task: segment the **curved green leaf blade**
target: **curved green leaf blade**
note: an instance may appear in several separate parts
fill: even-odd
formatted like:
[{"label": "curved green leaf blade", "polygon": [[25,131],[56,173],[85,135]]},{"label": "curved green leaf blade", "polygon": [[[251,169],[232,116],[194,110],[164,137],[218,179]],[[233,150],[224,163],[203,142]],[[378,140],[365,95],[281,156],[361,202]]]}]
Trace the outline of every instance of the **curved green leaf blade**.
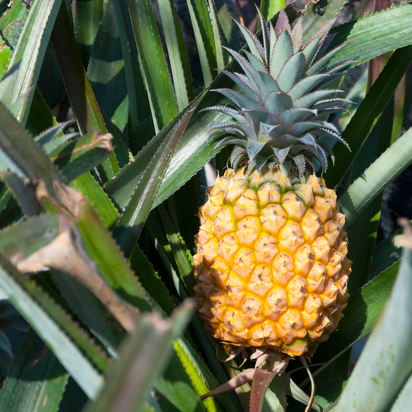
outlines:
[{"label": "curved green leaf blade", "polygon": [[42,214],[25,220],[16,225],[11,226],[0,232],[0,253],[9,259],[12,259],[18,256],[19,259],[24,259],[51,242],[59,233],[59,224],[57,215],[47,214]]},{"label": "curved green leaf blade", "polygon": [[24,25],[26,19],[28,15],[28,10],[24,6],[22,2],[13,2],[7,12],[3,13],[0,18],[0,30],[2,33],[2,39],[9,44],[12,50],[16,47]]},{"label": "curved green leaf blade", "polygon": [[102,134],[97,132],[84,135],[59,147],[51,153],[53,163],[58,167],[62,175],[69,181],[73,180],[77,177],[89,171],[101,163],[111,155],[113,151],[113,147],[111,143],[113,138],[112,134]]},{"label": "curved green leaf blade", "polygon": [[[140,150],[146,143],[146,141],[141,141],[140,132],[138,125],[146,119],[153,125],[153,121],[149,118],[150,114],[150,106],[144,83],[140,61],[136,43],[134,37],[130,15],[126,0],[116,0],[112,2],[117,23],[122,52],[129,102],[129,112],[130,132],[129,141],[133,143]],[[153,137],[154,133],[149,137]]]},{"label": "curved green leaf blade", "polygon": [[190,304],[184,304],[168,319],[164,319],[154,312],[141,317],[138,321],[135,332],[125,343],[119,355],[119,361],[112,365],[108,374],[107,383],[98,400],[87,405],[85,412],[97,411],[101,412],[110,411],[123,412],[136,411],[141,409],[156,378],[164,368],[172,349],[172,341],[179,336],[190,319],[192,313]]},{"label": "curved green leaf blade", "polygon": [[325,179],[329,187],[333,187],[341,183],[356,156],[362,147],[374,123],[385,107],[388,101],[394,92],[411,61],[412,57],[412,45],[395,52],[371,88],[342,134],[342,138],[346,140],[350,146],[351,151],[341,145],[337,145],[334,149],[336,158],[335,165],[329,169],[325,175]]},{"label": "curved green leaf blade", "polygon": [[221,26],[217,16],[216,4],[214,0],[208,0],[208,9],[212,26],[215,44],[217,69],[224,69],[225,65],[224,57],[221,38]]},{"label": "curved green leaf blade", "polygon": [[96,265],[99,272],[112,289],[114,289],[121,297],[132,305],[143,311],[150,311],[152,307],[145,291],[141,286],[111,235],[103,225],[95,211],[88,203],[84,203],[77,221],[77,225],[81,236],[84,247],[90,257]]},{"label": "curved green leaf blade", "polygon": [[[3,410],[10,412],[30,411],[31,412],[56,412],[58,408],[69,377],[69,375],[61,365],[58,360],[50,350],[46,349],[46,353],[42,356],[40,351],[44,350],[44,344],[38,337],[35,332],[31,330],[26,337],[20,347],[17,353],[14,361],[9,371],[8,377],[4,383],[0,395],[0,404]],[[42,357],[38,360],[33,355]]]},{"label": "curved green leaf blade", "polygon": [[5,43],[1,45],[0,54],[0,79],[2,78],[6,71],[8,66],[9,61],[11,57],[11,50]]},{"label": "curved green leaf blade", "polygon": [[148,92],[151,109],[156,131],[163,129],[178,113],[174,92],[156,25],[150,0],[127,0],[129,8],[135,39],[140,54],[146,86]]},{"label": "curved green leaf blade", "polygon": [[77,43],[85,65],[87,68],[91,49],[95,41],[99,25],[102,19],[104,13],[102,0],[95,0],[87,1],[75,0],[71,6],[73,21],[73,25]]},{"label": "curved green leaf blade", "polygon": [[393,407],[389,410],[392,412],[402,412],[407,411],[412,409],[412,395],[411,397],[412,389],[412,375],[410,375],[407,381],[400,394],[393,405]]},{"label": "curved green leaf blade", "polygon": [[92,334],[98,338],[111,356],[115,354],[117,349],[125,334],[119,327],[118,323],[113,321],[113,317],[107,309],[93,294],[90,290],[64,273],[53,270],[51,270],[51,277],[58,290],[73,311],[90,330]]},{"label": "curved green leaf blade", "polygon": [[[389,237],[380,243],[375,247],[369,276],[371,280],[396,262],[400,260],[401,256],[401,249],[393,242],[393,238]],[[394,235],[399,234],[400,231],[394,233]]]},{"label": "curved green leaf blade", "polygon": [[90,173],[85,173],[74,180],[71,185],[86,196],[104,224],[110,231],[113,228],[119,217],[119,213],[102,188]]},{"label": "curved green leaf blade", "polygon": [[140,248],[138,243],[134,248],[129,260],[132,270],[134,270],[144,288],[151,297],[168,316],[169,316],[175,308],[174,302],[162,280],[153,267],[151,263]]},{"label": "curved green leaf blade", "polygon": [[[98,131],[103,134],[108,133],[98,105],[82,62],[81,56],[77,46],[67,10],[65,4],[62,4],[57,15],[56,22],[52,32],[51,38],[58,61],[69,100],[78,125],[82,134],[92,133]],[[98,169],[101,180],[106,181],[112,178],[120,170],[114,154],[111,154],[108,159],[101,164]]]},{"label": "curved green leaf blade", "polygon": [[271,20],[275,15],[275,14],[279,12],[281,8],[285,8],[285,0],[262,0],[260,7],[261,12],[263,16],[266,20],[267,21]]},{"label": "curved green leaf blade", "polygon": [[331,31],[331,33],[338,32],[329,47],[329,50],[346,41],[354,41],[346,46],[329,62],[328,67],[331,67],[339,62],[349,60],[355,60],[358,64],[369,60],[384,53],[410,45],[412,42],[412,25],[410,24],[412,17],[412,3],[407,3],[402,5],[381,11],[342,25]]},{"label": "curved green leaf blade", "polygon": [[159,9],[170,63],[170,67],[179,111],[182,111],[189,103],[193,98],[192,84],[189,66],[189,62],[184,44],[183,37],[177,17],[175,9],[174,3],[169,0],[159,0]]},{"label": "curved green leaf blade", "polygon": [[412,251],[405,249],[403,253],[398,275],[389,300],[378,325],[371,335],[359,359],[337,406],[334,411],[348,411],[371,410],[378,412],[383,412],[388,410],[397,394],[412,371],[412,358],[403,355],[408,352],[412,342],[412,319],[410,315],[412,311],[412,301],[409,296],[412,288]]},{"label": "curved green leaf blade", "polygon": [[[64,136],[63,131],[68,125],[72,123],[70,120],[66,122],[58,124],[45,130],[37,136],[34,139],[38,145],[40,145],[44,149],[53,142],[60,137]],[[73,134],[69,134],[70,137],[73,137]],[[50,148],[46,153],[51,152]]]},{"label": "curved green leaf blade", "polygon": [[[162,410],[176,409],[180,412],[185,412],[204,411],[205,409],[200,400],[199,395],[192,384],[202,382],[204,387],[204,383],[197,372],[191,364],[185,363],[184,366],[178,353],[179,346],[176,340],[174,343],[174,350],[168,364],[167,368],[163,373],[156,381],[155,386],[162,396],[159,400],[159,405]],[[217,405],[212,401],[210,411],[217,411]],[[181,346],[179,351],[182,352]]]},{"label": "curved green leaf blade", "polygon": [[361,212],[386,186],[390,182],[396,177],[408,166],[412,163],[412,127],[378,158],[364,173],[361,177],[359,177],[341,197],[340,202],[342,213],[346,213],[346,227],[350,226]]},{"label": "curved green leaf blade", "polygon": [[[224,118],[224,117],[213,111],[202,112],[198,110],[193,115],[175,151],[154,203],[153,207],[157,206],[165,200],[187,181],[194,174],[213,156],[212,151],[218,139],[216,137],[210,138],[208,131],[211,126]],[[161,143],[178,119],[176,119],[159,133],[135,158],[133,162],[128,165],[112,180],[106,184],[105,190],[119,209],[123,209],[128,203],[148,163],[152,159]],[[211,103],[215,105],[217,93],[210,93],[198,98],[202,100],[200,104],[202,108],[206,107]],[[219,79],[224,80],[220,75]]]},{"label": "curved green leaf blade", "polygon": [[95,41],[91,50],[89,63],[87,67],[87,74],[107,127],[108,131],[115,130],[113,133],[115,144],[115,148],[114,152],[120,165],[124,165],[128,163],[128,152],[126,144],[128,137],[129,105],[129,97],[126,80],[125,70],[118,27],[114,10],[113,2],[107,1],[104,5],[104,14],[101,22],[98,27]]},{"label": "curved green leaf blade", "polygon": [[217,64],[216,47],[212,23],[209,16],[206,2],[202,0],[187,0],[188,7],[193,29],[200,60],[205,86],[209,86],[216,74]]},{"label": "curved green leaf blade", "polygon": [[27,130],[34,136],[41,134],[45,130],[58,124],[52,113],[37,88],[36,87],[34,94],[33,100],[31,105],[29,114],[26,126]]},{"label": "curved green leaf blade", "polygon": [[[352,262],[352,269],[351,278],[348,288],[350,294],[355,291],[368,281],[369,277],[371,262],[376,240],[380,215],[383,194],[381,193],[362,211],[356,225],[351,225],[348,230],[348,237],[351,241],[351,246],[348,252],[348,257]],[[364,145],[355,159],[351,173],[351,180],[355,179],[362,175],[367,167],[390,145],[393,125],[393,98],[391,98],[375,125]],[[373,61],[369,62],[369,68],[373,69],[379,62]],[[344,374],[346,377],[346,369]]]},{"label": "curved green leaf blade", "polygon": [[[0,255],[0,287],[19,311],[53,351],[67,371],[73,376],[90,398],[95,398],[103,383],[100,374],[84,355],[77,345],[83,341],[82,349],[90,354],[94,353],[103,363],[105,367],[107,363],[94,345],[63,312],[52,300],[33,283],[27,279],[12,265]],[[69,333],[76,344],[69,338],[63,330]],[[86,350],[87,346],[92,352]]]},{"label": "curved green leaf blade", "polygon": [[155,200],[169,162],[193,113],[197,106],[198,102],[195,102],[188,110],[163,142],[148,165],[138,184],[136,189],[118,222],[113,232],[113,237],[117,239],[118,243],[126,257],[129,257],[139,237],[144,224]]},{"label": "curved green leaf blade", "polygon": [[53,181],[63,182],[63,178],[49,160],[47,156],[37,145],[29,134],[4,106],[1,102],[0,105],[0,156],[10,170],[20,176],[27,178],[44,180],[49,193],[54,194]]},{"label": "curved green leaf blade", "polygon": [[23,100],[16,114],[17,119],[24,124],[27,120],[31,103],[34,93],[34,88],[30,90],[33,85],[36,85],[40,70],[50,37],[60,5],[61,0],[46,0],[35,2],[31,8],[18,42],[9,62],[9,68],[12,69],[18,65],[18,72],[16,80],[9,92],[7,103],[9,105],[22,95],[29,92],[28,100]]},{"label": "curved green leaf blade", "polygon": [[308,4],[306,9],[303,14],[303,44],[307,43],[312,36],[323,25],[332,19],[339,15],[340,12],[346,2],[345,0],[331,0],[324,3],[318,3]]},{"label": "curved green leaf blade", "polygon": [[193,264],[191,255],[184,242],[180,234],[173,225],[168,212],[164,205],[159,205],[159,211],[169,244],[171,248],[174,258],[174,260],[177,266],[181,281],[189,295],[193,297],[193,287],[197,284],[193,274]]}]

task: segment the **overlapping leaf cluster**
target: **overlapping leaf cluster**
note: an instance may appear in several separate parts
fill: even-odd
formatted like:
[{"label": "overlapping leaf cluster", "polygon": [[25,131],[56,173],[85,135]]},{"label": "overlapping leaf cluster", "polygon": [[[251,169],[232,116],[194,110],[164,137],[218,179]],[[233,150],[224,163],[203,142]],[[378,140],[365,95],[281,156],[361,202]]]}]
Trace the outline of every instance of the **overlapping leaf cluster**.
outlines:
[{"label": "overlapping leaf cluster", "polygon": [[[320,14],[310,5],[299,21],[292,9],[287,9],[293,29],[275,14],[281,3],[264,1],[263,32],[256,36],[232,21],[229,11],[239,20],[234,7],[215,1],[188,0],[184,6],[192,24],[202,83],[199,90],[194,89],[189,63],[197,64],[187,53],[174,3],[158,0],[158,15],[149,0],[82,1],[38,0],[0,5],[0,289],[8,300],[0,305],[0,362],[8,376],[0,392],[0,410],[60,411],[101,410],[188,411],[247,410],[250,388],[246,384],[237,395],[229,393],[201,402],[199,396],[222,384],[240,371],[235,359],[223,365],[217,360],[214,346],[195,317],[186,298],[192,296],[191,252],[198,223],[195,211],[201,202],[201,187],[206,184],[202,167],[214,156],[218,136],[210,137],[211,131],[225,129],[238,112],[226,107],[227,98],[255,99],[268,82],[277,82],[273,99],[284,101],[288,110],[318,93],[309,114],[295,110],[279,111],[277,117],[291,115],[286,133],[301,141],[310,132],[319,144],[305,147],[324,165],[323,151],[334,143],[322,134],[340,140],[342,117],[333,111],[344,101],[321,92],[324,76],[348,67],[336,65],[340,61],[361,63],[396,50],[353,116],[341,134],[353,151],[336,146],[336,166],[323,175],[330,187],[339,184],[341,206],[347,213],[348,231],[365,230],[351,239],[355,265],[349,286],[352,295],[339,328],[313,360],[325,364],[314,373],[318,387],[315,408],[328,407],[342,395],[336,410],[355,410],[354,404],[376,399],[376,410],[408,410],[411,365],[402,358],[410,344],[410,310],[407,292],[410,252],[405,252],[400,264],[400,249],[388,240],[375,247],[376,221],[382,189],[412,162],[411,130],[406,130],[388,150],[395,129],[391,99],[412,58],[412,8],[409,3],[360,18],[331,30],[337,34],[331,44],[324,42],[325,22],[338,14],[345,1],[332,0]],[[301,410],[291,398],[307,403],[305,380],[281,390],[274,385],[267,392],[263,406],[266,410],[285,411],[287,393],[291,396],[288,411]],[[400,273],[387,309],[352,377],[347,376],[348,356],[351,346],[372,330],[391,292],[400,265]],[[260,134],[252,125],[272,99],[257,104],[254,113],[240,113],[248,133]],[[286,130],[277,130],[277,119],[270,119],[265,135],[278,141]],[[264,65],[272,76],[248,77],[248,66]],[[296,69],[295,77],[303,76],[298,90],[290,90],[291,75],[282,66]],[[376,398],[376,375],[392,382]],[[321,43],[332,51],[323,60],[315,60]],[[249,38],[244,52],[238,49],[242,30]],[[383,364],[373,357],[390,352],[389,361]],[[338,130],[328,121],[316,117],[330,113]],[[227,160],[220,152],[216,159],[218,166]],[[353,40],[344,50],[335,46]],[[225,96],[210,90],[226,88]],[[390,324],[392,340],[384,339]],[[262,59],[251,58],[254,47]],[[232,49],[233,62],[223,46]],[[201,109],[220,106],[220,112]],[[225,75],[242,69],[246,74]],[[373,239],[371,249],[363,238]],[[232,90],[237,85],[244,94]]]}]

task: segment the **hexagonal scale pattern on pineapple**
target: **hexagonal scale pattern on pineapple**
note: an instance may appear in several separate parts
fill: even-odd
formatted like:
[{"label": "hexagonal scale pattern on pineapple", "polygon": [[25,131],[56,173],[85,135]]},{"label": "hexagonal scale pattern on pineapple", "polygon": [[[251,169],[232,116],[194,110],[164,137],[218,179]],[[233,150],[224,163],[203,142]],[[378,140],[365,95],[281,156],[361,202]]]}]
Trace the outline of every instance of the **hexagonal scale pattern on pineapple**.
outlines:
[{"label": "hexagonal scale pattern on pineapple", "polygon": [[207,203],[198,210],[201,223],[199,233],[195,239],[198,252],[194,257],[195,274],[197,285],[194,290],[198,315],[204,323],[207,331],[222,342],[240,346],[270,346],[290,355],[295,356],[313,351],[316,342],[324,341],[337,326],[348,298],[347,285],[351,262],[347,258],[347,237],[343,229],[345,216],[339,212],[335,192],[326,188],[322,179],[312,175],[291,181],[285,174],[280,172],[260,174],[255,171],[248,177],[242,169],[235,173],[229,169],[223,177],[218,178],[214,187],[208,191],[209,195]]}]

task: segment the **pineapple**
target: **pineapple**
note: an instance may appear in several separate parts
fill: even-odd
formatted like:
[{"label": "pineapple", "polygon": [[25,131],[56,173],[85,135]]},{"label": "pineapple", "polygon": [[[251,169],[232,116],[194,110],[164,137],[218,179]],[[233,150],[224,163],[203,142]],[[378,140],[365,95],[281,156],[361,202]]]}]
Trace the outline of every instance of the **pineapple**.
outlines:
[{"label": "pineapple", "polygon": [[302,20],[298,19],[292,29],[285,12],[281,10],[275,28],[261,17],[263,44],[247,29],[239,25],[251,52],[245,51],[246,58],[234,51],[229,51],[245,73],[223,72],[237,84],[240,91],[216,89],[231,101],[231,106],[208,107],[230,116],[235,120],[218,124],[210,132],[228,134],[217,146],[235,144],[230,160],[232,166],[208,191],[208,200],[199,210],[201,226],[196,239],[197,254],[193,258],[197,284],[194,289],[198,315],[209,332],[223,343],[241,347],[270,347],[291,356],[311,355],[319,343],[326,340],[337,327],[348,298],[347,285],[352,263],[347,258],[347,237],[344,231],[345,216],[339,212],[335,191],[326,187],[323,179],[315,175],[316,169],[327,169],[327,153],[333,158],[332,150],[322,137],[327,137],[345,143],[334,125],[321,119],[327,114],[343,109],[344,99],[333,97],[339,90],[325,89],[327,83],[342,73],[353,62],[343,62],[327,70],[325,68],[342,45],[325,55],[321,55],[328,43],[327,35],[334,21],[326,23],[306,44],[302,46]]}]

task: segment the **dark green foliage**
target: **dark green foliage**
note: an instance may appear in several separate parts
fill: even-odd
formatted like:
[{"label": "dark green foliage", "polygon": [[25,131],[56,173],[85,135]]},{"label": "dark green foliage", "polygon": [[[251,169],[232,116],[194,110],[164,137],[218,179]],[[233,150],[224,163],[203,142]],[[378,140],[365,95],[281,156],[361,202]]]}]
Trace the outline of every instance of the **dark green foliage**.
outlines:
[{"label": "dark green foliage", "polygon": [[[344,411],[357,410],[344,386],[364,391],[356,399],[379,399],[379,409],[397,412],[410,406],[410,363],[398,360],[407,357],[411,320],[406,290],[399,283],[409,286],[410,252],[404,252],[389,239],[374,247],[382,190],[412,161],[411,129],[385,150],[398,135],[412,98],[406,93],[401,100],[392,97],[412,58],[412,5],[404,4],[333,28],[335,36],[324,59],[314,58],[322,39],[311,37],[317,32],[323,35],[331,25],[321,26],[337,15],[345,3],[341,0],[308,6],[301,20],[303,30],[302,53],[297,14],[290,8],[279,15],[280,0],[263,1],[264,17],[279,27],[286,24],[286,13],[294,27],[279,36],[275,60],[269,65],[270,54],[257,43],[269,41],[262,33],[246,36],[246,49],[259,53],[279,83],[263,72],[244,81],[215,69],[240,72],[260,62],[244,60],[240,40],[243,27],[230,20],[230,13],[239,21],[238,11],[231,2],[99,0],[37,1],[0,3],[0,287],[5,296],[0,299],[0,410],[62,412],[99,411],[236,411],[248,404],[250,385],[241,386],[239,399],[233,391],[201,401],[199,397],[252,365],[241,366],[237,358],[223,364],[216,357],[216,343],[208,338],[187,297],[193,295],[192,259],[204,173],[203,166],[217,154],[216,145],[224,132],[239,132],[239,125],[226,123],[238,114],[228,108],[227,102],[255,98],[257,89],[279,87],[278,101],[256,103],[256,110],[275,104],[284,109],[313,103],[318,111],[316,121],[334,121],[353,150],[336,146],[336,164],[324,176],[330,188],[337,184],[342,209],[346,212],[354,263],[351,297],[339,328],[314,356],[313,363],[325,363],[313,373],[319,383],[315,408],[328,407],[342,395]],[[389,62],[351,119],[337,110],[328,118],[327,106],[343,104],[334,93],[319,91],[319,98],[332,100],[315,104],[310,93],[324,80],[324,73],[334,74],[393,50]],[[285,412],[287,394],[307,404],[306,381],[297,373],[290,379],[276,378],[262,399],[264,391],[254,390],[253,402],[271,411]],[[347,376],[350,348],[374,328],[380,315],[382,319],[358,364],[371,366],[366,384],[361,383],[366,367]],[[304,111],[297,109],[276,114],[289,124],[289,134],[302,138]],[[383,371],[373,353],[389,352],[396,342],[396,355]],[[295,70],[297,77],[321,71],[294,87],[288,72]],[[222,172],[229,155],[227,148],[217,155],[217,168]],[[370,382],[382,373],[392,382],[377,389]],[[244,147],[255,158],[264,151],[257,142]],[[360,102],[363,97],[349,82],[344,84]],[[327,137],[318,135],[319,146],[326,150]],[[302,172],[300,152],[294,156],[296,167]],[[388,322],[393,324],[393,331],[381,331]],[[347,40],[356,40],[345,47],[334,48]],[[323,122],[330,136],[335,127]],[[284,139],[284,134],[273,132],[273,139]],[[399,278],[389,301],[399,267]],[[346,65],[335,67],[338,61],[350,61]],[[262,114],[252,113],[252,123]],[[210,91],[225,88],[223,95]],[[232,56],[221,46],[233,48]],[[287,372],[298,366],[292,361]],[[294,404],[287,410],[301,410]]]}]

